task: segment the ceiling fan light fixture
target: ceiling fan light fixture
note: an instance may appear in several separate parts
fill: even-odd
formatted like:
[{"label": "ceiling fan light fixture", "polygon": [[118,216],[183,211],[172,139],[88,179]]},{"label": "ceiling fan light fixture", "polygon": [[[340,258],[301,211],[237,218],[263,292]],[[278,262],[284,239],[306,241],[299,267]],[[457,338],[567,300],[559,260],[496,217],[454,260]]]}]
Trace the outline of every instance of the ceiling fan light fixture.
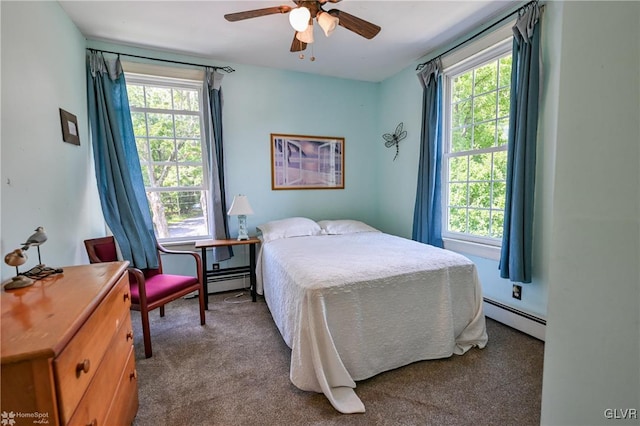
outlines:
[{"label": "ceiling fan light fixture", "polygon": [[339,24],[339,18],[332,15],[326,12],[319,12],[316,17],[319,25],[322,29],[327,37],[329,37]]},{"label": "ceiling fan light fixture", "polygon": [[296,31],[300,32],[304,32],[307,28],[309,24],[310,16],[310,12],[308,8],[302,6],[297,8],[292,9],[289,13],[289,20],[291,25]]},{"label": "ceiling fan light fixture", "polygon": [[301,32],[299,31],[297,32],[296,37],[298,40],[304,43],[311,44],[314,42],[313,33],[313,25],[309,24],[305,30]]}]

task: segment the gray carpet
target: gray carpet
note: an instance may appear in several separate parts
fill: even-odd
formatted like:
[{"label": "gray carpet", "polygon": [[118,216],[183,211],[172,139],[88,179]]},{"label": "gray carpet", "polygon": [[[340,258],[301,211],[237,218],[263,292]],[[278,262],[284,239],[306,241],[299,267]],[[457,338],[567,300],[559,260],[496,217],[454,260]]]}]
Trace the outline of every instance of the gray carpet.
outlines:
[{"label": "gray carpet", "polygon": [[165,318],[160,318],[157,310],[151,313],[153,358],[144,359],[139,312],[132,312],[139,383],[140,407],[134,424],[138,426],[193,425],[539,425],[540,413],[544,343],[487,318],[489,342],[485,349],[472,349],[464,355],[441,360],[418,362],[357,383],[356,392],[367,408],[364,414],[343,415],[337,412],[322,395],[298,390],[289,380],[290,351],[283,341],[262,298],[251,304],[248,295],[234,297],[238,292],[210,295],[206,326],[200,326],[196,299],[183,299],[167,305]]}]

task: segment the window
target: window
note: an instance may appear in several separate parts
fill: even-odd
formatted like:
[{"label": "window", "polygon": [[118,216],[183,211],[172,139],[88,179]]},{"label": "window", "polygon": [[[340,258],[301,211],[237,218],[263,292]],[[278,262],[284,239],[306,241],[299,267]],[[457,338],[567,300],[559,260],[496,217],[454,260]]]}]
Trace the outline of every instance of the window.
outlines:
[{"label": "window", "polygon": [[203,140],[202,122],[202,82],[180,79],[132,74],[127,74],[127,88],[135,137],[147,196],[151,211],[156,237],[161,241],[190,241],[202,238],[211,238],[207,217],[209,196]]},{"label": "window", "polygon": [[511,40],[506,40],[464,61],[444,70],[444,110],[443,213],[443,238],[453,239],[496,246],[500,246],[503,230],[506,184],[507,146],[510,106]]}]

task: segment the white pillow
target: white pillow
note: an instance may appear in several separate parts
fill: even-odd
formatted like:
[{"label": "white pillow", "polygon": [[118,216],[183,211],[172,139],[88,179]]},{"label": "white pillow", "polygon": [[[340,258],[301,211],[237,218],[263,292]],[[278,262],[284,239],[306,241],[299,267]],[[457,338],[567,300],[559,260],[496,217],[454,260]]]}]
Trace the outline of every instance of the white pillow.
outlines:
[{"label": "white pillow", "polygon": [[275,221],[272,221],[256,227],[262,232],[262,239],[264,243],[278,239],[302,236],[312,236],[321,234],[321,229],[317,222],[310,219],[302,217],[294,217]]},{"label": "white pillow", "polygon": [[324,234],[333,235],[366,232],[380,232],[380,231],[360,221],[354,220],[323,220],[318,222]]}]

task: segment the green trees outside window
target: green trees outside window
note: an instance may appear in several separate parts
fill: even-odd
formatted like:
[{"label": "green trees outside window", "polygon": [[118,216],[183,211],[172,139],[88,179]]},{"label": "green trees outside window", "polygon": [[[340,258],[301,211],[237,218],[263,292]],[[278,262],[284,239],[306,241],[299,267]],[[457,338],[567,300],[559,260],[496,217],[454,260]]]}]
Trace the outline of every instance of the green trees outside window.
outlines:
[{"label": "green trees outside window", "polygon": [[187,237],[203,237],[208,235],[206,215],[207,203],[207,186],[204,177],[204,170],[201,122],[201,96],[199,87],[194,84],[186,84],[172,81],[150,80],[134,77],[128,79],[127,89],[138,153],[157,238],[164,240],[178,240]]},{"label": "green trees outside window", "polygon": [[446,218],[445,229],[449,232],[498,239],[502,237],[504,216],[506,167],[506,157],[510,104],[509,100],[511,65],[511,54],[508,53],[455,75],[447,75],[449,88],[448,107],[448,132],[449,138],[445,155],[446,185]]}]

